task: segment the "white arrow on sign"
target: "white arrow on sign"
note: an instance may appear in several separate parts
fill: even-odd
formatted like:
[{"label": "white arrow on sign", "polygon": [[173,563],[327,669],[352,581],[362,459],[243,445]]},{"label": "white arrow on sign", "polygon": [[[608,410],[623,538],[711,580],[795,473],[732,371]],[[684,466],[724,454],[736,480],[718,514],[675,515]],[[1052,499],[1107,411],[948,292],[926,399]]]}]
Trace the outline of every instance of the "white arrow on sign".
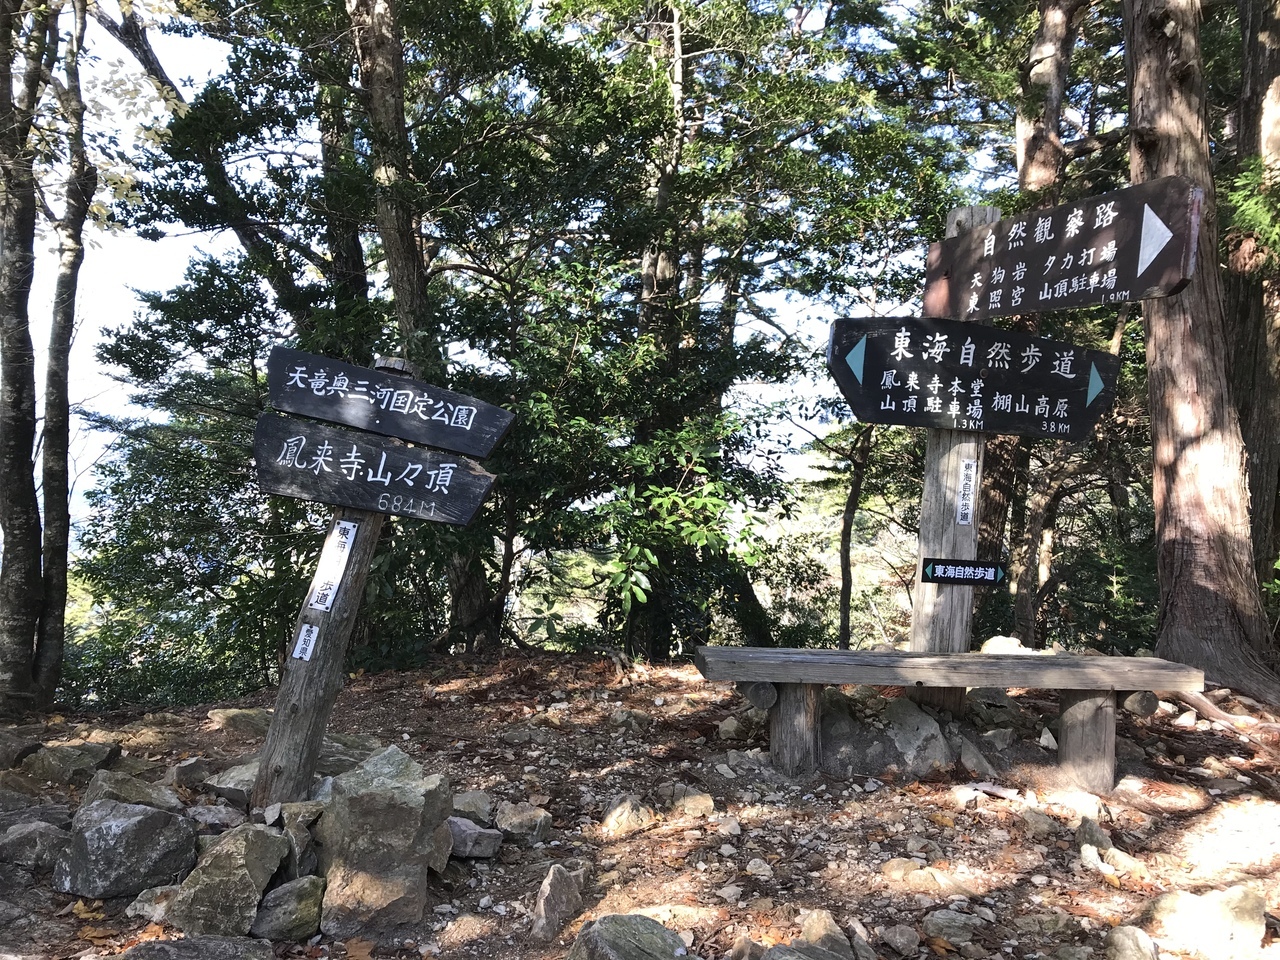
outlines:
[{"label": "white arrow on sign", "polygon": [[1152,210],[1149,205],[1144,204],[1144,211],[1137,271],[1138,277],[1144,272],[1173,236],[1173,232],[1168,228]]}]

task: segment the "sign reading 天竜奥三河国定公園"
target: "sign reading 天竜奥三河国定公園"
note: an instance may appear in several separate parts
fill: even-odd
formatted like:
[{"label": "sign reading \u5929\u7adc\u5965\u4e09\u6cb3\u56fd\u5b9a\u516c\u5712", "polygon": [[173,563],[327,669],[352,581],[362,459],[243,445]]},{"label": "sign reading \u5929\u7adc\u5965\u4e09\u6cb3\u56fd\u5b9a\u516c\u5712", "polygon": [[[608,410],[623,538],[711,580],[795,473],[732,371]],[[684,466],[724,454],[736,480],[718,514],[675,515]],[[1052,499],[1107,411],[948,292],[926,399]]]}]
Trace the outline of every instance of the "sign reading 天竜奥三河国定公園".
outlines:
[{"label": "sign reading \u5929\u7adc\u5965\u4e09\u6cb3\u56fd\u5b9a\u516c\u5712", "polygon": [[837,320],[832,328],[827,365],[856,416],[862,421],[1003,434],[1031,435],[1071,440],[1083,438],[1113,401],[1120,360],[1113,355],[1039,337],[964,322],[915,318],[863,318]]},{"label": "sign reading \u5929\u7adc\u5965\u4e09\u6cb3\u56fd\u5b9a\u516c\u5712", "polygon": [[481,458],[488,456],[509,430],[515,416],[505,409],[403,376],[359,366],[277,345],[268,357],[268,382],[271,404],[275,409]]}]

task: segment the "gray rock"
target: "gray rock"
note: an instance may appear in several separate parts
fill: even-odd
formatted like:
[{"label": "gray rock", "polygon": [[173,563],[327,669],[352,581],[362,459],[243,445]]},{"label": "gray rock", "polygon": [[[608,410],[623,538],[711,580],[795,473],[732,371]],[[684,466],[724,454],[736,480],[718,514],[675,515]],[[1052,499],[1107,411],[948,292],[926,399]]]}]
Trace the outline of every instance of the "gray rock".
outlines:
[{"label": "gray rock", "polygon": [[127,774],[102,769],[96,773],[86,788],[81,803],[88,804],[100,799],[106,799],[128,804],[141,804],[174,813],[183,813],[184,805],[176,793],[168,787],[150,783]]},{"label": "gray rock", "polygon": [[221,708],[208,711],[207,715],[214,729],[221,730],[233,735],[250,738],[265,736],[270,726],[273,711],[261,708]]},{"label": "gray rock", "polygon": [[53,887],[60,892],[96,898],[133,896],[150,887],[174,882],[186,876],[196,860],[196,832],[190,820],[151,807],[100,800],[80,808],[73,819],[70,843],[54,868]]},{"label": "gray rock", "polygon": [[1146,915],[1152,933],[1158,938],[1162,947],[1199,955],[1210,960],[1243,960],[1256,956],[1265,932],[1265,899],[1251,886],[1238,885],[1222,890],[1212,890],[1200,895],[1177,891],[1160,896],[1149,905]]},{"label": "gray rock", "polygon": [[807,942],[837,955],[846,960],[855,960],[855,953],[848,937],[836,922],[829,910],[820,909],[811,911],[804,917],[801,926],[801,937]]},{"label": "gray rock", "polygon": [[582,910],[582,901],[579,879],[559,864],[553,864],[549,870],[539,890],[533,914],[531,934],[535,939],[544,940],[554,939],[567,922]]},{"label": "gray rock", "polygon": [[490,858],[497,854],[503,840],[503,833],[499,830],[482,827],[473,821],[462,817],[452,816],[446,820],[452,836],[452,856],[463,858]]},{"label": "gray rock", "polygon": [[149,888],[141,892],[126,909],[126,916],[144,919],[150,922],[161,923],[165,922],[172,900],[180,889],[180,885],[172,884]]},{"label": "gray rock", "polygon": [[652,722],[652,717],[640,710],[624,709],[615,710],[610,716],[609,720],[610,726],[619,727],[633,733],[640,733],[648,729]]},{"label": "gray rock", "polygon": [[748,728],[737,718],[732,716],[722,720],[718,726],[718,735],[721,740],[732,741],[744,741],[749,739],[750,735]]},{"label": "gray rock", "polygon": [[167,769],[162,782],[169,786],[178,786],[190,788],[196,788],[215,774],[215,768],[210,761],[202,757],[190,757],[171,766]]},{"label": "gray rock", "polygon": [[656,921],[640,915],[609,914],[601,917],[593,923],[583,926],[565,960],[675,960],[688,954],[685,944],[677,934]]},{"label": "gray rock", "polygon": [[1159,705],[1159,698],[1151,691],[1136,691],[1127,695],[1121,703],[1121,707],[1128,712],[1140,718],[1148,717],[1155,713]]},{"label": "gray rock", "polygon": [[247,814],[235,806],[220,804],[196,804],[184,810],[184,814],[195,823],[202,834],[219,834],[248,822]]},{"label": "gray rock", "polygon": [[[80,747],[58,746],[45,746],[24,758],[20,768],[25,774],[38,780],[83,787],[88,784],[98,770],[108,765],[113,756],[100,760],[101,752],[88,749],[95,745],[85,744]],[[112,745],[107,752],[113,749],[115,757],[119,755],[120,747]]]},{"label": "gray rock", "polygon": [[678,782],[668,782],[658,786],[655,791],[657,797],[675,813],[693,817],[707,817],[715,814],[715,801],[710,795],[692,786]]},{"label": "gray rock", "polygon": [[220,837],[180,886],[169,907],[167,921],[187,933],[238,936],[249,934],[262,894],[287,852],[287,843],[276,829],[256,824],[243,824]]},{"label": "gray rock", "polygon": [[1051,817],[1038,811],[1029,809],[1021,811],[1019,815],[1027,832],[1032,838],[1041,839],[1052,837],[1057,834],[1060,828],[1058,821]]},{"label": "gray rock", "polygon": [[964,944],[972,940],[976,929],[982,925],[983,921],[975,916],[948,909],[940,909],[926,915],[922,924],[922,929],[925,936],[931,938],[940,937],[956,945]]},{"label": "gray rock", "polygon": [[485,827],[491,826],[493,822],[493,801],[488,793],[478,790],[471,790],[455,793],[453,801],[453,814],[458,817],[465,818]]},{"label": "gray rock", "polygon": [[332,798],[315,828],[320,868],[327,881],[320,927],[329,936],[380,936],[403,924],[419,924],[427,904],[428,871],[446,868],[453,838],[445,821],[452,811],[452,791],[449,781],[440,775],[424,776],[421,766],[393,745],[371,756],[359,766],[332,779]]},{"label": "gray rock", "polygon": [[0,870],[0,897],[14,897],[34,886],[36,882],[34,874],[25,868],[15,865],[7,865],[4,870]]},{"label": "gray rock", "polygon": [[993,764],[986,758],[981,749],[968,738],[961,735],[959,739],[959,755],[958,762],[972,777],[985,780],[992,780],[999,776],[999,772]]},{"label": "gray rock", "polygon": [[280,804],[280,817],[283,833],[289,844],[289,850],[285,866],[285,877],[291,880],[314,874],[318,871],[318,860],[315,843],[311,830],[324,810],[324,804],[313,801]]},{"label": "gray rock", "polygon": [[635,795],[619,795],[611,801],[602,818],[601,829],[603,835],[607,837],[623,836],[644,828],[656,820],[656,812]]},{"label": "gray rock", "polygon": [[762,960],[765,952],[765,947],[755,942],[745,933],[740,933],[732,946],[728,955],[728,960]]},{"label": "gray rock", "polygon": [[956,757],[937,722],[907,698],[889,700],[880,716],[885,728],[880,729],[855,715],[843,698],[824,697],[821,722],[822,768],[827,773],[844,778],[892,773],[909,778],[917,778],[951,766]]},{"label": "gray rock", "polygon": [[1011,747],[1017,737],[1014,730],[1010,728],[997,728],[983,732],[982,737],[983,741],[993,750],[998,753],[1006,751]]},{"label": "gray rock", "polygon": [[[6,926],[15,922],[28,916],[28,911],[16,905],[0,899],[0,926]],[[0,957],[7,957],[12,956],[11,954],[0,954]]]},{"label": "gray rock", "polygon": [[299,878],[270,891],[264,896],[250,930],[253,936],[275,941],[298,941],[307,939],[318,932],[320,922],[325,883],[321,877],[307,876]]},{"label": "gray rock", "polygon": [[248,812],[252,791],[259,771],[259,761],[255,759],[249,762],[234,766],[204,781],[204,788],[244,811]]},{"label": "gray rock", "polygon": [[495,817],[495,825],[508,839],[531,846],[546,839],[552,823],[552,818],[549,812],[528,802],[512,803],[505,801],[499,804]]},{"label": "gray rock", "polygon": [[1112,928],[1104,937],[1103,944],[1106,960],[1158,960],[1159,951],[1156,945],[1144,931],[1134,926],[1123,925]]},{"label": "gray rock", "polygon": [[270,942],[235,937],[195,936],[179,940],[150,941],[137,945],[113,960],[274,960],[275,954]]},{"label": "gray rock", "polygon": [[16,825],[24,823],[41,822],[50,824],[63,830],[70,826],[72,818],[69,808],[65,804],[53,803],[38,803],[0,814],[0,834]]},{"label": "gray rock", "polygon": [[35,739],[10,733],[6,731],[0,730],[0,769],[6,770],[17,766],[28,756],[37,752],[41,747],[41,743]]},{"label": "gray rock", "polygon": [[33,804],[33,798],[28,794],[0,788],[0,813],[6,813],[27,808]]},{"label": "gray rock", "polygon": [[888,946],[902,956],[915,956],[921,941],[919,934],[913,927],[905,924],[898,924],[884,929],[881,933],[881,937]]},{"label": "gray rock", "polygon": [[15,864],[36,873],[42,873],[51,869],[67,850],[71,837],[70,832],[41,821],[35,821],[13,826],[0,837],[0,862]]},{"label": "gray rock", "polygon": [[1110,849],[1114,846],[1109,834],[1103,829],[1097,821],[1089,817],[1083,817],[1080,824],[1075,833],[1075,844],[1078,849],[1086,845],[1091,845],[1099,851]]},{"label": "gray rock", "polygon": [[801,940],[797,940],[788,945],[775,946],[765,951],[761,960],[841,960],[841,955],[837,954]]}]

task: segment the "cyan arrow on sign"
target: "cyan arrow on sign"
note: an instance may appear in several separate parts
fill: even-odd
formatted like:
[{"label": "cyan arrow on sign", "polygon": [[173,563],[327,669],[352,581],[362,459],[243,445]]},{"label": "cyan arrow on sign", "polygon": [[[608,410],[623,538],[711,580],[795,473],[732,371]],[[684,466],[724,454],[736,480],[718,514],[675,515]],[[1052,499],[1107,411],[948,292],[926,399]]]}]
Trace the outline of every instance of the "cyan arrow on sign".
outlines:
[{"label": "cyan arrow on sign", "polygon": [[1095,364],[1090,362],[1090,375],[1087,395],[1086,406],[1091,405],[1094,400],[1104,389],[1104,382]]},{"label": "cyan arrow on sign", "polygon": [[846,357],[846,362],[860,385],[863,383],[863,370],[865,362],[866,343],[867,339],[864,335],[852,349]]}]

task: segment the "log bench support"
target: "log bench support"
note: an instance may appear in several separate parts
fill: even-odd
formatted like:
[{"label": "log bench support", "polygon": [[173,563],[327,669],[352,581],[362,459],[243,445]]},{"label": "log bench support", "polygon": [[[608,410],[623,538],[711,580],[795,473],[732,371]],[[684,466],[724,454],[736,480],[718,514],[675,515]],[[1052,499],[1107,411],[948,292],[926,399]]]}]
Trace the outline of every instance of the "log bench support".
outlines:
[{"label": "log bench support", "polygon": [[1203,673],[1193,667],[1153,658],[973,654],[699,647],[695,658],[706,680],[734,680],[755,705],[769,708],[770,755],[775,768],[789,777],[815,772],[821,766],[821,687],[831,684],[860,684],[920,687],[1022,687],[1060,691],[1059,763],[1066,776],[1092,793],[1108,793],[1114,788],[1117,691],[1148,690],[1204,690]]}]

